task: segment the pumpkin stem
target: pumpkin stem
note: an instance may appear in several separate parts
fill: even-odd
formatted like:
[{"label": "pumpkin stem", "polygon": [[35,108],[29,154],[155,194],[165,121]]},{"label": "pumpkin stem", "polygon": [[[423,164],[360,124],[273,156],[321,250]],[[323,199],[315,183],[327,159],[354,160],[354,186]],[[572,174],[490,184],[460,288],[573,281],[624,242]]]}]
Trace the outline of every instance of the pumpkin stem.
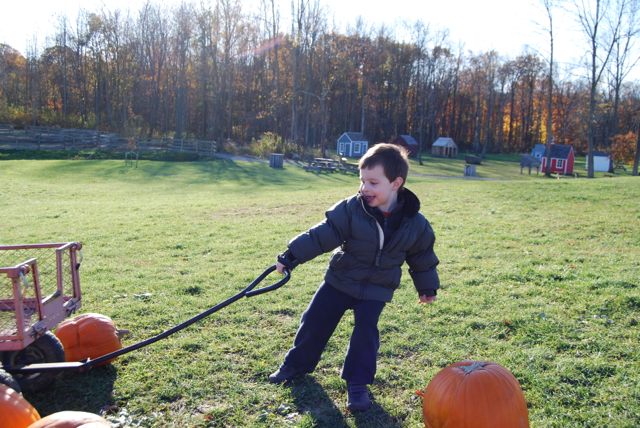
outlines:
[{"label": "pumpkin stem", "polygon": [[115,332],[119,340],[121,340],[123,336],[130,334],[130,330],[126,329],[116,329],[116,331]]},{"label": "pumpkin stem", "polygon": [[466,366],[462,366],[460,367],[464,372],[465,376],[472,372],[483,369],[488,364],[483,362],[473,361],[471,365]]}]

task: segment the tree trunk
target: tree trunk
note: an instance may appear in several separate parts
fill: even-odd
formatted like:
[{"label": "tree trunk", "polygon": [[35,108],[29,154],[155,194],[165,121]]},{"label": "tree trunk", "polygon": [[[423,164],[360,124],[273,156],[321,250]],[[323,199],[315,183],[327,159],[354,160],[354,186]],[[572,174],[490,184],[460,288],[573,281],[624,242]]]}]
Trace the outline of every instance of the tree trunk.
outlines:
[{"label": "tree trunk", "polygon": [[638,170],[640,162],[640,128],[638,131],[638,135],[636,141],[636,149],[633,167],[632,174],[632,176],[638,176]]},{"label": "tree trunk", "polygon": [[553,116],[552,118],[553,110],[552,111],[553,103],[553,72],[554,52],[553,23],[550,5],[547,9],[549,19],[550,51],[550,58],[549,69],[547,111],[547,139],[546,162],[547,167],[546,172],[547,177],[551,177],[551,144],[553,140],[552,130],[553,126]]}]

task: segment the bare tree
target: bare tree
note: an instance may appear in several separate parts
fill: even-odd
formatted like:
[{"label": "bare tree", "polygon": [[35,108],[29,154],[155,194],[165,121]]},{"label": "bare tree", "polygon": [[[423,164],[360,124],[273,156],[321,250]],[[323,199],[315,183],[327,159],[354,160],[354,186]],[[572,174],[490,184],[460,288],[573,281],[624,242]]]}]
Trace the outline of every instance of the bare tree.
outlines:
[{"label": "bare tree", "polygon": [[636,144],[636,148],[633,167],[632,172],[632,176],[638,176],[638,172],[640,161],[640,127],[639,127],[637,135]]},{"label": "bare tree", "polygon": [[268,69],[270,70],[269,81],[269,85],[265,85],[263,89],[267,101],[266,104],[269,114],[272,120],[271,129],[276,135],[282,136],[282,86],[280,80],[280,62],[279,45],[282,38],[280,27],[280,11],[275,0],[261,0],[261,4],[262,22],[266,36],[273,48],[266,50]]},{"label": "bare tree", "polygon": [[619,117],[620,95],[622,87],[624,81],[640,59],[635,44],[640,29],[639,22],[639,2],[635,1],[630,3],[627,11],[622,17],[620,37],[616,39],[613,48],[612,58],[608,73],[610,85],[613,92],[613,100],[611,124],[607,140],[617,134],[617,130]]},{"label": "bare tree", "polygon": [[181,138],[186,129],[186,123],[188,95],[189,86],[188,75],[190,52],[190,46],[194,24],[192,18],[194,14],[193,8],[189,5],[182,3],[174,10],[174,23],[175,33],[173,36],[173,61],[175,85],[174,93],[175,101],[175,138]]},{"label": "bare tree", "polygon": [[147,88],[143,88],[145,97],[142,107],[148,112],[149,122],[148,136],[152,137],[159,124],[161,107],[166,105],[167,100],[163,98],[163,89],[168,87],[166,68],[169,54],[169,24],[165,12],[153,3],[147,2],[140,11],[138,20],[139,44],[138,60],[142,72],[149,77],[146,83]]},{"label": "bare tree", "polygon": [[38,60],[39,52],[38,41],[35,35],[27,48],[27,55],[30,74],[29,81],[31,86],[32,118],[32,123],[34,127],[37,123],[38,95],[39,89],[39,58]]},{"label": "bare tree", "polygon": [[640,89],[636,86],[631,95],[634,120],[633,120],[636,133],[636,143],[634,160],[632,170],[632,176],[638,176],[640,163]]},{"label": "bare tree", "polygon": [[588,45],[586,64],[588,72],[589,90],[588,129],[588,151],[587,174],[588,178],[594,178],[594,165],[593,154],[596,144],[596,116],[595,112],[597,103],[598,87],[604,72],[607,68],[615,47],[622,35],[625,18],[630,11],[636,8],[637,0],[572,0],[575,15]]},{"label": "bare tree", "polygon": [[68,20],[65,15],[58,16],[58,29],[59,33],[57,38],[56,43],[61,49],[62,83],[63,89],[62,88],[63,110],[66,121],[68,118],[67,99],[68,95],[67,74],[67,66]]},{"label": "bare tree", "polygon": [[546,175],[551,177],[551,146],[553,139],[553,103],[554,73],[554,38],[553,15],[553,11],[562,0],[539,0],[545,12],[548,19],[548,26],[544,27],[549,37],[549,62],[547,104],[547,119],[546,160]]},{"label": "bare tree", "polygon": [[426,109],[424,75],[424,71],[427,54],[427,46],[429,35],[429,26],[425,24],[421,19],[414,24],[412,35],[412,41],[416,49],[416,78],[415,82],[416,102],[417,109],[416,114],[418,121],[418,160],[420,165],[423,165],[422,158],[425,131],[424,129]]},{"label": "bare tree", "polygon": [[234,79],[235,75],[234,62],[235,57],[242,49],[241,43],[243,28],[242,3],[238,0],[219,0],[221,18],[221,22],[223,53],[223,87],[226,91],[226,114],[227,138],[231,138],[232,134],[232,110],[234,91]]},{"label": "bare tree", "polygon": [[[241,12],[241,0],[202,0],[197,7],[188,2],[172,8],[148,0],[133,16],[102,7],[98,12],[81,11],[75,25],[58,24],[56,38],[48,39],[41,51],[29,52],[28,59],[0,48],[0,88],[3,106],[0,119],[14,120],[13,112],[21,110],[33,114],[33,123],[57,125],[74,122],[119,132],[153,136],[175,131],[175,136],[193,134],[210,139],[233,137],[242,144],[273,130],[280,145],[284,138],[316,149],[345,131],[363,130],[371,141],[386,141],[398,134],[412,134],[424,149],[441,134],[452,137],[468,150],[475,141],[478,153],[519,152],[554,136],[559,143],[573,144],[580,155],[587,151],[587,134],[593,146],[611,133],[628,133],[636,129],[628,72],[635,64],[635,8],[640,0],[571,0],[576,10],[582,11],[585,37],[594,51],[596,71],[594,79],[578,78],[561,68],[553,59],[559,0],[535,0],[547,10],[550,53],[525,51],[512,61],[494,53],[471,55],[461,48],[450,49],[445,29],[413,25],[411,41],[398,36],[399,27],[374,27],[357,18],[343,33],[327,26],[327,11],[318,0],[293,0],[291,32],[282,29],[276,0],[263,0],[259,14],[246,15]],[[585,119],[595,87],[596,107],[589,124]],[[597,29],[590,26],[593,13],[599,18]],[[605,77],[609,86],[602,91]]]}]

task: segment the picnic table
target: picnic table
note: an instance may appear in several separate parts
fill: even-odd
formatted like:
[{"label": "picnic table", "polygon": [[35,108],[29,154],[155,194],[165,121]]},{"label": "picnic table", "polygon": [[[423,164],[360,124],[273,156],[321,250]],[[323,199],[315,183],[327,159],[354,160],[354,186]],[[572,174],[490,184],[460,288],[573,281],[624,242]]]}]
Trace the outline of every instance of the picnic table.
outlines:
[{"label": "picnic table", "polygon": [[624,163],[616,163],[614,167],[614,171],[616,169],[621,169],[625,171],[626,171],[626,166],[625,168]]},{"label": "picnic table", "polygon": [[316,158],[308,164],[303,168],[307,171],[312,171],[321,172],[325,171],[334,172],[338,168],[336,160],[326,158]]},{"label": "picnic table", "polygon": [[349,173],[353,173],[357,175],[359,174],[359,167],[357,163],[349,163],[346,158],[342,158],[341,163],[339,169],[343,174]]}]

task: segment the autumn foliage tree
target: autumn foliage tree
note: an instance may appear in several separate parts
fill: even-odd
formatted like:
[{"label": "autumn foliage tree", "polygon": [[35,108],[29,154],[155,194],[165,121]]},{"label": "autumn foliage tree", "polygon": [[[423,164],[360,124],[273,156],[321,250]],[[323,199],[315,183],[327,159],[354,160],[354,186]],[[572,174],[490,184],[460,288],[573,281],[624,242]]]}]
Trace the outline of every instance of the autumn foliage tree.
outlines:
[{"label": "autumn foliage tree", "polygon": [[613,142],[611,152],[613,160],[617,163],[619,162],[628,165],[632,165],[634,161],[636,152],[636,142],[638,138],[638,132],[630,132],[624,135],[618,134],[612,138]]},{"label": "autumn foliage tree", "polygon": [[[452,137],[463,151],[486,153],[522,153],[549,140],[552,127],[556,143],[573,145],[578,155],[584,155],[590,145],[601,150],[611,150],[611,135],[635,131],[637,93],[627,81],[601,85],[563,66],[554,67],[552,80],[544,58],[527,48],[513,58],[495,51],[470,52],[449,39],[447,30],[419,20],[396,26],[372,25],[358,18],[342,32],[332,23],[330,11],[318,0],[295,0],[290,11],[280,10],[275,0],[263,0],[255,11],[247,11],[240,0],[212,0],[208,2],[187,1],[171,7],[149,0],[136,11],[111,10],[105,5],[98,10],[82,10],[75,23],[61,16],[53,36],[26,57],[9,46],[0,45],[0,122],[21,126],[34,124],[108,130],[126,136],[162,136],[229,141],[237,148],[268,133],[280,150],[289,146],[300,152],[308,149],[335,148],[335,140],[346,131],[362,132],[372,143],[392,141],[398,134],[414,136],[423,154],[439,136]],[[404,30],[409,38],[398,36]],[[553,107],[549,118],[549,99]]]}]

